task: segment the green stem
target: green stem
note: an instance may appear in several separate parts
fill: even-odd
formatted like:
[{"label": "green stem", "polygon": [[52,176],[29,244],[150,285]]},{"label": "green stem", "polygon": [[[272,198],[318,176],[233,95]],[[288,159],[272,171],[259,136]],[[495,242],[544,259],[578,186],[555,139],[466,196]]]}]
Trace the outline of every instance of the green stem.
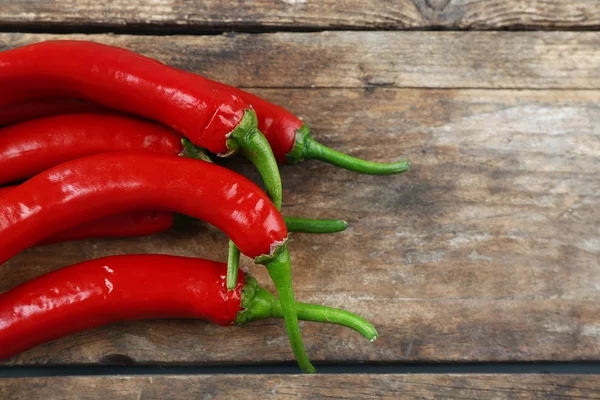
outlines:
[{"label": "green stem", "polygon": [[371,162],[359,159],[339,152],[329,148],[316,141],[309,133],[308,127],[303,126],[296,131],[296,138],[293,149],[286,156],[288,163],[293,164],[297,163],[305,159],[315,159],[338,166],[345,169],[361,173],[375,175],[388,175],[397,174],[405,172],[410,168],[410,161],[405,161],[387,164]]},{"label": "green stem", "polygon": [[318,234],[321,233],[329,233],[340,232],[346,230],[348,223],[343,220],[319,220],[299,218],[289,217],[284,217],[287,228],[289,232],[297,232]]},{"label": "green stem", "polygon": [[240,256],[240,252],[234,242],[230,240],[229,243],[229,247],[227,267],[226,284],[228,290],[232,290],[236,288],[238,277],[239,264]]},{"label": "green stem", "polygon": [[[258,121],[255,111],[247,109],[237,127],[232,131],[227,140],[227,146],[230,152],[240,151],[243,155],[253,163],[258,170],[264,183],[266,192],[279,211],[281,209],[282,199],[282,188],[280,175],[278,166],[271,148],[269,142],[258,128]],[[227,281],[227,286],[228,290],[234,290],[237,278],[237,274],[239,266],[239,249],[230,243],[229,249]],[[231,264],[237,260],[237,264]]]},{"label": "green stem", "polygon": [[[292,232],[317,234],[334,233],[344,231],[347,227],[347,222],[343,220],[318,220],[289,217],[284,217],[284,219],[288,232]],[[190,224],[196,220],[195,218],[181,214],[174,214],[175,219],[174,223],[176,226]]]},{"label": "green stem", "polygon": [[239,269],[240,251],[231,239],[229,242],[228,256],[227,271],[226,282],[227,290],[231,291],[235,289],[237,280],[238,273]]},{"label": "green stem", "polygon": [[[232,290],[236,288],[239,266],[240,252],[236,245],[230,240],[228,250],[228,257],[226,281],[227,289]],[[187,157],[212,163],[214,162],[205,149],[195,146],[188,138],[183,138],[181,142],[185,150],[180,155]],[[176,214],[177,221],[185,220],[187,216],[179,216]]]},{"label": "green stem", "polygon": [[[270,318],[281,318],[283,314],[280,303],[273,294],[259,286],[257,281],[252,277],[247,275],[245,284],[242,293],[242,305],[243,309],[236,318],[236,323],[243,324],[258,320]],[[309,321],[334,324],[347,327],[356,331],[368,340],[372,342],[376,340],[378,334],[374,326],[364,319],[348,311],[328,307],[305,303],[296,302],[295,304],[299,319]]]},{"label": "green stem", "polygon": [[[228,257],[226,281],[227,289],[232,290],[236,288],[239,266],[240,252],[236,245],[230,240],[228,250]],[[182,143],[185,150],[180,154],[183,156],[212,163],[214,162],[205,149],[196,146],[186,138],[182,138]],[[178,217],[177,220],[186,219],[183,217]]]},{"label": "green stem", "polygon": [[266,192],[278,209],[281,209],[282,199],[282,191],[281,180],[278,166],[269,143],[265,136],[258,130],[258,123],[256,113],[252,110],[246,110],[242,119],[236,128],[232,131],[227,140],[227,146],[232,152],[239,151],[253,163],[258,170],[265,185]]},{"label": "green stem", "polygon": [[308,358],[304,346],[299,326],[297,313],[292,285],[291,259],[287,247],[287,243],[283,243],[276,248],[271,255],[264,255],[256,258],[256,263],[265,265],[270,276],[274,283],[279,296],[283,316],[291,346],[296,359],[301,369],[306,373],[314,373],[315,369]]}]

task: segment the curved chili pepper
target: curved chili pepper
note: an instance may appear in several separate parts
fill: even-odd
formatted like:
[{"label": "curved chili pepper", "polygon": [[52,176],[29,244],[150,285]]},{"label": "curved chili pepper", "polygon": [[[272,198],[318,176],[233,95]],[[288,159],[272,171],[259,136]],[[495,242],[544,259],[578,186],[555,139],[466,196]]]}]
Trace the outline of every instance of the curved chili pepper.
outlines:
[{"label": "curved chili pepper", "polygon": [[181,155],[183,148],[180,135],[166,126],[136,118],[107,113],[82,113],[78,114],[67,114],[31,120],[0,129],[0,184],[28,178],[63,162],[90,155],[107,152],[134,150],[154,151],[174,155]]},{"label": "curved chili pepper", "polygon": [[216,154],[227,154],[239,151],[256,165],[264,181],[267,192],[277,207],[281,207],[281,182],[278,168],[268,142],[259,130],[255,111],[238,94],[200,76],[189,74],[128,50],[86,41],[47,41],[0,52],[0,107],[16,102],[37,97],[64,96],[86,99],[115,109],[140,115],[161,122],[186,136],[191,142]]},{"label": "curved chili pepper", "polygon": [[[40,243],[42,245],[97,238],[112,238],[145,236],[160,233],[171,229],[175,224],[175,214],[163,211],[138,211],[136,212],[124,213],[107,217],[78,226],[56,234]],[[347,224],[344,220],[317,220],[289,217],[283,217],[289,232],[293,232],[317,234],[324,234],[340,232],[346,230]],[[0,188],[0,196],[2,188]]]},{"label": "curved chili pepper", "polygon": [[[218,83],[226,90],[234,91],[248,103],[252,105],[258,116],[258,128],[266,137],[278,163],[295,164],[306,159],[317,159],[355,172],[377,175],[388,175],[406,172],[411,164],[407,161],[387,164],[371,162],[355,158],[326,147],[315,140],[310,134],[310,129],[295,115],[283,108],[245,91]],[[94,110],[94,103],[84,103],[80,100],[65,98],[62,103],[58,98],[52,98],[48,100],[43,99],[23,100],[0,109],[0,126],[6,121],[18,121],[26,117],[33,118],[53,114],[63,113],[85,109]],[[190,74],[191,79],[198,75]]]},{"label": "curved chili pepper", "polygon": [[276,105],[243,90],[220,84],[236,93],[254,108],[259,118],[258,128],[268,140],[275,157],[280,164],[287,163],[293,165],[307,159],[316,159],[349,170],[365,174],[380,175],[390,175],[406,172],[410,166],[410,161],[404,161],[388,164],[365,161],[331,149],[318,142],[311,136],[309,127],[305,124],[298,117],[282,107]]},{"label": "curved chili pepper", "polygon": [[[160,233],[171,229],[175,223],[175,216],[172,212],[160,211],[135,211],[106,217],[77,226],[58,233],[42,241],[38,245],[42,245],[97,238],[111,238],[145,236]],[[344,231],[348,225],[344,220],[317,220],[289,217],[283,217],[289,232],[296,232],[318,234],[332,233]],[[0,196],[14,189],[14,187],[1,187]],[[185,218],[178,218],[179,222]]]},{"label": "curved chili pepper", "polygon": [[[0,359],[7,358],[46,342],[78,332],[120,321],[163,318],[204,319],[220,325],[244,324],[253,321],[282,316],[281,305],[273,295],[259,286],[255,279],[240,272],[235,290],[227,291],[224,280],[225,264],[207,260],[161,255],[130,255],[108,257],[76,264],[44,275],[0,295]],[[309,304],[296,303],[299,318],[304,320],[336,324],[348,327],[355,330],[372,342],[377,338],[377,331],[369,322],[347,311]]]},{"label": "curved chili pepper", "polygon": [[12,103],[0,108],[0,127],[2,127],[38,118],[64,114],[95,112],[114,112],[114,110],[95,103],[80,99],[64,97],[44,97],[40,98],[26,99]]},{"label": "curved chili pepper", "polygon": [[278,291],[292,348],[300,366],[307,372],[315,371],[305,353],[298,324],[291,278],[291,261],[287,246],[287,230],[282,216],[266,194],[251,181],[227,169],[202,161],[150,152],[115,152],[101,154],[70,161],[39,174],[0,198],[0,263],[28,247],[52,235],[78,225],[110,215],[139,210],[163,210],[177,212],[203,220],[223,230],[242,252],[266,267]]},{"label": "curved chili pepper", "polygon": [[[97,238],[112,238],[146,236],[163,232],[171,229],[175,224],[175,214],[163,211],[138,211],[136,212],[124,213],[107,217],[78,226],[56,234],[40,243],[42,245]],[[283,217],[289,232],[293,232],[317,234],[324,234],[340,232],[346,230],[347,224],[344,220],[317,220],[289,217]]]},{"label": "curved chili pepper", "polygon": [[[130,116],[105,113],[81,113],[77,114],[66,114],[36,119],[20,123],[0,130],[0,184],[27,178],[66,161],[98,153],[131,150],[140,150],[153,151],[176,155],[184,154],[180,135],[165,126]],[[173,214],[166,212],[142,211],[112,216],[59,233],[41,244],[93,238],[139,236],[154,234],[170,229],[173,225]],[[325,233],[337,232],[346,229],[346,222],[337,220],[316,220],[291,218],[292,232]],[[185,155],[202,160],[207,155],[192,146],[187,145]],[[14,187],[0,188],[0,196],[13,188]]]}]

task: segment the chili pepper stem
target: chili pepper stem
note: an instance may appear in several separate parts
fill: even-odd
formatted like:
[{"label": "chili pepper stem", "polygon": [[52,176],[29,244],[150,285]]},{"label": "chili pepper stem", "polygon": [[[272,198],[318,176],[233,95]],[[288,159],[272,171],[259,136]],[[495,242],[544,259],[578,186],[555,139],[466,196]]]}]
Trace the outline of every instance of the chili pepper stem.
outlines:
[{"label": "chili pepper stem", "polygon": [[[279,211],[281,209],[282,199],[282,190],[280,174],[275,157],[268,141],[258,128],[258,121],[257,116],[254,110],[246,109],[242,119],[234,130],[227,136],[227,146],[230,152],[219,156],[226,156],[234,152],[238,151],[253,163],[258,170],[264,183],[266,192]],[[228,261],[227,288],[232,291],[235,287],[239,265],[239,249],[230,244]],[[238,259],[238,264],[231,264],[237,261]]]},{"label": "chili pepper stem", "polygon": [[226,285],[228,290],[232,290],[236,288],[237,282],[237,277],[239,266],[240,252],[234,242],[230,240],[229,243],[227,269],[226,281]]},{"label": "chili pepper stem", "polygon": [[[234,243],[230,239],[228,250],[227,277],[226,275],[226,286],[228,290],[234,290],[237,284],[237,279],[239,267],[240,251]],[[211,157],[210,157],[205,149],[197,147],[187,138],[183,138],[181,142],[184,148],[183,152],[179,155],[211,163],[214,163]]]},{"label": "chili pepper stem", "polygon": [[262,178],[265,185],[266,192],[269,196],[277,208],[280,209],[282,201],[282,189],[280,176],[278,166],[268,141],[258,128],[258,122],[256,114],[253,110],[245,110],[244,116],[235,129],[228,135],[227,142],[227,146],[230,152],[218,156],[226,156],[234,152],[238,151],[252,162],[258,170]]},{"label": "chili pepper stem", "polygon": [[226,284],[228,291],[234,290],[236,286],[236,280],[238,275],[240,255],[240,251],[235,244],[235,243],[230,240],[228,250],[228,260],[227,267]]},{"label": "chili pepper stem", "polygon": [[257,263],[265,265],[270,276],[274,283],[279,296],[283,316],[291,346],[295,357],[301,369],[306,373],[314,373],[315,369],[308,358],[305,350],[299,325],[292,284],[291,260],[289,252],[287,248],[287,242],[284,242],[272,251],[272,255],[263,255],[256,258]]},{"label": "chili pepper stem", "polygon": [[295,164],[306,159],[316,159],[349,170],[361,173],[375,175],[388,175],[397,174],[405,172],[410,168],[410,161],[405,161],[387,164],[371,162],[363,160],[341,153],[329,148],[318,142],[310,135],[308,127],[304,125],[296,131],[296,137],[294,145],[292,149],[286,156],[288,164]]},{"label": "chili pepper stem", "polygon": [[348,223],[343,220],[317,220],[289,217],[284,217],[288,231],[293,232],[311,233],[315,234],[320,233],[331,233],[340,232],[346,230]]},{"label": "chili pepper stem", "polygon": [[[242,305],[243,309],[236,318],[235,322],[238,324],[244,324],[249,322],[271,318],[281,318],[283,314],[280,303],[273,294],[259,286],[258,282],[252,276],[246,275],[246,282],[242,291]],[[379,336],[374,326],[364,319],[354,314],[347,311],[328,307],[305,303],[295,302],[299,319],[308,321],[335,324],[347,327],[356,331],[372,343]]]},{"label": "chili pepper stem", "polygon": [[[289,232],[294,232],[311,233],[315,234],[320,233],[333,233],[343,231],[347,228],[347,222],[342,220],[316,220],[288,217],[284,217],[285,222]],[[240,252],[232,241],[229,242],[226,285],[228,290],[235,289],[237,282],[237,275],[239,267]]]}]

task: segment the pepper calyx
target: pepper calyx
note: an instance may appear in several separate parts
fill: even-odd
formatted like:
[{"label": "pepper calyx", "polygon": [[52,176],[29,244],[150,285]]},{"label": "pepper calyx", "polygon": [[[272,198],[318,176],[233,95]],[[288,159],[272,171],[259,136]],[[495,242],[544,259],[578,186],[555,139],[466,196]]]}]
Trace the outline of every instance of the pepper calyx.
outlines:
[{"label": "pepper calyx", "polygon": [[253,321],[266,319],[273,316],[273,304],[276,300],[274,295],[261,287],[255,279],[247,273],[246,278],[246,282],[242,290],[241,301],[240,305],[242,309],[236,317],[234,324],[239,325],[245,324]]},{"label": "pepper calyx", "polygon": [[[245,283],[241,293],[241,300],[240,304],[241,308],[233,324],[240,325],[259,320],[270,318],[282,318],[283,312],[279,300],[270,292],[261,287],[255,278],[246,273]],[[378,338],[378,333],[374,326],[366,320],[348,311],[324,306],[306,303],[296,303],[299,320],[314,321],[312,322],[335,324],[346,327],[355,331],[371,342],[374,342]]]},{"label": "pepper calyx", "polygon": [[282,240],[273,242],[270,246],[270,250],[269,254],[263,254],[255,257],[255,263],[264,265],[277,258],[284,252],[288,250],[289,237],[287,237]]},{"label": "pepper calyx", "polygon": [[217,156],[222,158],[230,156],[240,151],[241,146],[240,141],[243,141],[247,135],[257,129],[258,125],[258,119],[254,110],[250,109],[245,109],[242,118],[235,128],[225,136],[226,138],[226,144],[228,151],[223,153],[218,153]]},{"label": "pepper calyx", "polygon": [[251,161],[258,170],[264,183],[266,192],[279,211],[282,201],[282,191],[281,180],[278,166],[273,152],[267,139],[258,128],[258,120],[255,111],[251,109],[245,109],[243,118],[235,129],[227,135],[226,144],[229,151],[223,154],[218,155],[222,157],[238,152]]},{"label": "pepper calyx", "polygon": [[306,157],[306,148],[308,144],[310,136],[310,131],[309,127],[303,124],[300,128],[296,130],[295,140],[291,151],[286,154],[286,162],[290,165],[294,165],[303,161]]}]

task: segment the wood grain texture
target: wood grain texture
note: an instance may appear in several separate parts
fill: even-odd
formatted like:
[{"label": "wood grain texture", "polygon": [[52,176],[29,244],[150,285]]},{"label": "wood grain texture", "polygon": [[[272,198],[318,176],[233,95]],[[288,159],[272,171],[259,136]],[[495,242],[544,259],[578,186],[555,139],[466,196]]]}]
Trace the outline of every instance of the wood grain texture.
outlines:
[{"label": "wood grain texture", "polygon": [[[282,169],[285,215],[348,219],[351,227],[344,233],[324,236],[298,235],[293,237],[294,282],[298,299],[347,309],[370,318],[382,336],[373,345],[347,329],[310,323],[302,324],[308,351],[314,361],[486,361],[597,360],[600,355],[600,242],[600,180],[596,172],[600,154],[600,91],[366,89],[262,89],[254,92],[295,111],[313,128],[315,137],[336,149],[371,160],[412,159],[413,167],[408,174],[390,177],[362,176],[313,161]],[[4,365],[58,363],[169,362],[173,363],[270,362],[292,359],[281,321],[268,321],[235,328],[223,328],[196,321],[164,321],[117,324],[53,342],[8,360]],[[78,261],[113,254],[156,252],[226,260],[226,238],[215,230],[200,224],[186,231],[168,233],[149,238],[73,243],[29,250],[5,264],[0,271],[0,291],[45,272]],[[246,163],[232,162],[231,166],[256,180],[256,172]],[[271,289],[265,269],[251,265],[250,271]]]},{"label": "wood grain texture", "polygon": [[319,33],[284,33],[223,36],[164,36],[160,37],[99,35],[44,35],[9,33],[0,34],[0,50],[44,40],[69,38],[91,40],[127,48],[158,59],[170,65],[199,73],[211,78],[239,87],[302,88],[410,87],[433,88],[529,88],[540,89],[557,88],[600,89],[600,32],[477,32],[463,33],[441,32],[323,32]]},{"label": "wood grain texture", "polygon": [[117,0],[101,3],[91,0],[46,0],[42,2],[25,0],[0,0],[0,26],[16,27],[78,27],[82,28],[97,27],[112,28],[135,33],[137,29],[179,30],[266,29],[422,29],[440,28],[451,29],[496,29],[500,28],[551,29],[593,29],[600,27],[600,8],[596,0],[530,0],[525,2],[517,0],[378,0],[367,1],[355,0],[263,0],[245,1],[229,0],[225,1],[211,0]]},{"label": "wood grain texture", "polygon": [[541,399],[546,400],[584,398],[589,399],[600,399],[600,375],[470,375],[420,374],[416,375],[332,375],[310,376],[288,375],[235,375],[95,377],[12,378],[0,380],[0,396],[6,400],[59,399],[63,400],[84,399],[146,400],[180,398],[209,399],[253,398],[268,399],[317,399],[324,398],[355,399],[378,398],[386,399],[423,398],[463,399],[467,398],[486,399]]}]

